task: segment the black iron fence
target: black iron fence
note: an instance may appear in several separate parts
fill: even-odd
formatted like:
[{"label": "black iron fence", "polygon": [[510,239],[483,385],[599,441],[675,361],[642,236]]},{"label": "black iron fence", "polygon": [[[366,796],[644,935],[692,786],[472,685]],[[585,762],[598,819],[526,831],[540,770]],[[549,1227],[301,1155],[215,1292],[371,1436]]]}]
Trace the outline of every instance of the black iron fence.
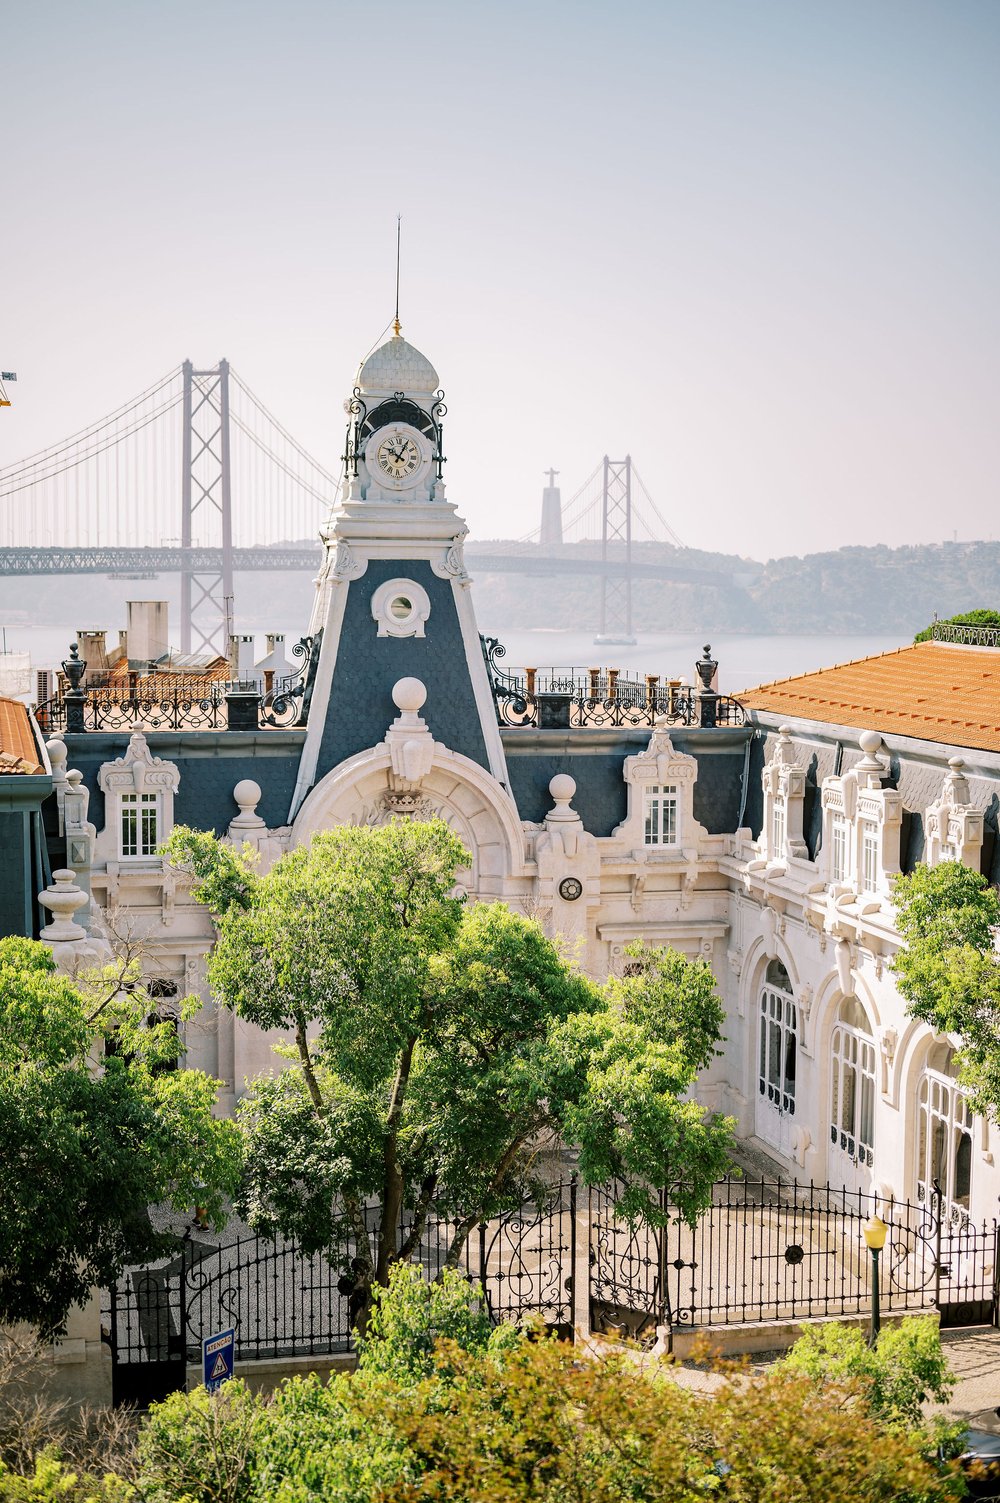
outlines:
[{"label": "black iron fence", "polygon": [[[349,1246],[331,1255],[306,1255],[290,1240],[249,1235],[229,1242],[217,1242],[197,1228],[180,1239],[176,1254],[156,1265],[129,1270],[105,1295],[102,1316],[113,1358],[115,1402],[147,1402],[185,1385],[186,1365],[199,1362],[203,1338],[234,1326],[238,1361],[329,1355],[352,1351],[356,1310],[354,1282],[348,1273],[355,1249]],[[572,1335],[576,1244],[577,1185],[573,1179],[551,1185],[545,1200],[480,1225],[464,1243],[455,1266],[480,1289],[493,1322],[516,1321],[530,1313],[539,1314],[549,1326],[568,1336]],[[445,1262],[457,1228],[445,1218],[429,1220],[411,1255],[433,1277]],[[410,1223],[405,1217],[400,1228],[400,1246],[410,1234]]]},{"label": "black iron fence", "polygon": [[190,731],[280,729],[306,725],[322,632],[293,644],[292,655],[302,661],[295,673],[243,679],[219,680],[170,672],[129,673],[125,678],[105,672],[88,672],[75,646],[63,666],[59,693],[36,707],[36,717],[43,733],[114,731],[129,729]]},{"label": "black iron fence", "polygon": [[614,668],[530,668],[507,670],[500,665],[507,651],[496,638],[482,637],[482,646],[499,723],[509,727],[574,728],[619,728],[650,727],[657,723],[680,726],[743,726],[747,715],[738,700],[709,689],[705,683],[696,688],[677,680],[664,680],[652,674],[640,679],[626,677]]},{"label": "black iron fence", "polygon": [[[589,1260],[589,1317],[592,1331],[650,1340],[658,1325],[675,1330],[867,1315],[872,1303],[872,1266],[862,1228],[878,1212],[889,1228],[881,1260],[881,1309],[887,1313],[938,1312],[943,1326],[997,1323],[998,1233],[996,1221],[957,1221],[943,1210],[939,1191],[920,1204],[884,1199],[864,1192],[781,1180],[729,1178],[714,1185],[712,1202],[691,1227],[680,1218],[671,1195],[661,1197],[666,1226],[631,1225],[618,1211],[621,1187],[614,1183],[589,1190],[589,1219],[578,1218],[575,1179],[553,1183],[544,1201],[479,1225],[462,1246],[455,1267],[478,1287],[495,1323],[537,1314],[553,1329],[570,1338],[576,1325],[577,1265]],[[238,1361],[327,1356],[351,1351],[357,1304],[350,1268],[355,1248],[309,1256],[284,1239],[248,1236],[223,1243],[194,1228],[178,1244],[176,1254],[156,1265],[130,1270],[106,1295],[102,1314],[113,1356],[115,1401],[145,1402],[184,1385],[186,1365],[198,1362],[203,1338],[234,1326]],[[446,1261],[457,1229],[446,1218],[430,1219],[413,1247],[412,1258],[434,1276]],[[401,1247],[412,1229],[404,1216],[399,1233]]]},{"label": "black iron fence", "polygon": [[675,1329],[856,1315],[870,1312],[872,1265],[862,1228],[877,1211],[889,1228],[881,1260],[881,1308],[887,1312],[940,1311],[942,1325],[977,1324],[995,1320],[997,1305],[998,1229],[995,1221],[958,1226],[942,1213],[939,1192],[927,1204],[885,1200],[859,1191],[779,1181],[730,1178],[715,1185],[712,1203],[691,1227],[681,1220],[669,1195],[660,1201],[668,1220],[663,1228],[629,1224],[617,1212],[618,1186],[590,1190],[591,1319],[593,1328],[643,1338],[658,1324]]}]

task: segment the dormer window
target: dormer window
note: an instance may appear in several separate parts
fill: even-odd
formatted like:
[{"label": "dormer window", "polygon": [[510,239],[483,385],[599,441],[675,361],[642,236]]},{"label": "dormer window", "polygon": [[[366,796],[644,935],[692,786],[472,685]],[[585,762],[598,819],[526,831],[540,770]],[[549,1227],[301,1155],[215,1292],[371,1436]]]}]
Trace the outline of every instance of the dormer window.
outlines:
[{"label": "dormer window", "polygon": [[159,795],[154,793],[123,792],[120,796],[120,854],[122,858],[149,857],[155,855],[159,841]]},{"label": "dormer window", "polygon": [[676,845],[678,841],[678,786],[671,784],[648,786],[644,792],[644,841],[647,846],[659,847]]},{"label": "dormer window", "polygon": [[173,826],[174,798],[181,778],[176,765],[152,756],[143,733],[138,730],[131,735],[125,755],[100,767],[97,782],[105,796],[105,824],[96,841],[95,853],[99,861],[109,862],[154,860],[160,847],[168,837]]}]

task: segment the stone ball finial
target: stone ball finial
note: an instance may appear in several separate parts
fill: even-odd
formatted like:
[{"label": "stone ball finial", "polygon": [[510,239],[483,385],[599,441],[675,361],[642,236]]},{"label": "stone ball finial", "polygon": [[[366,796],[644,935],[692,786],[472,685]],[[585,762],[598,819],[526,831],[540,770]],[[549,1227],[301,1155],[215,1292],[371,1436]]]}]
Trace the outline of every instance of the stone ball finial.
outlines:
[{"label": "stone ball finial", "polygon": [[556,774],[550,781],[548,787],[550,795],[556,803],[569,803],[575,795],[577,786],[573,777],[567,774]]},{"label": "stone ball finial", "polygon": [[252,814],[262,796],[262,790],[258,783],[251,779],[244,779],[237,783],[233,790],[233,798],[239,807],[241,814]]},{"label": "stone ball finial", "polygon": [[859,744],[862,750],[869,756],[875,753],[880,747],[882,743],[882,739],[879,733],[873,730],[864,730],[859,737]]},{"label": "stone ball finial", "polygon": [[54,776],[58,778],[64,769],[68,755],[68,750],[65,742],[60,737],[52,737],[46,741],[46,748]]},{"label": "stone ball finial", "polygon": [[954,773],[960,773],[965,765],[965,761],[963,757],[956,756],[948,759],[948,764]]},{"label": "stone ball finial", "polygon": [[427,697],[427,689],[423,682],[415,677],[404,677],[396,682],[391,691],[393,702],[402,713],[417,713],[425,702]]},{"label": "stone ball finial", "polygon": [[783,740],[790,740],[792,735],[791,728],[787,725],[783,725],[779,727],[779,737]]}]

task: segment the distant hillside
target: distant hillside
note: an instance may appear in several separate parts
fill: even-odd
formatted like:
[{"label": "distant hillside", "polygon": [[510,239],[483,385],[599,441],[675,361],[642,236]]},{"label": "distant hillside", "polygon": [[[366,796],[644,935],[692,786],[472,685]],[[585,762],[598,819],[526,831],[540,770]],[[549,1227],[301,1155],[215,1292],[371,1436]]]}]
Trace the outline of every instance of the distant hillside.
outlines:
[{"label": "distant hillside", "polygon": [[[638,630],[729,631],[763,634],[887,632],[910,636],[933,618],[981,606],[1000,606],[1000,541],[901,547],[846,547],[832,552],[758,562],[736,556],[657,544],[636,544],[635,556],[730,574],[732,583],[721,588],[637,580],[632,588],[635,625]],[[469,568],[476,581],[476,607],[481,621],[501,623],[515,619],[525,627],[552,627],[594,620],[598,587],[594,578],[519,578],[513,575],[476,575],[475,552],[490,546],[481,542],[467,549]],[[563,545],[561,555],[600,553],[600,544]]]},{"label": "distant hillside", "polygon": [[[979,607],[1000,608],[1000,543],[980,542],[897,548],[846,547],[832,552],[760,562],[731,555],[651,543],[635,544],[635,557],[721,573],[729,581],[721,586],[685,585],[642,579],[633,586],[634,624],[641,631],[843,634],[871,632],[911,636],[937,614],[943,617]],[[0,624],[15,622],[68,628],[123,625],[126,598],[171,599],[174,621],[180,581],[176,575],[146,580],[109,580],[101,577],[0,579]],[[532,628],[598,625],[599,581],[594,576],[534,577],[480,573],[476,566],[476,553],[496,550],[498,545],[479,540],[467,547],[467,564],[474,580],[476,612],[483,629],[501,633],[512,624]],[[237,575],[235,582],[236,618],[240,629],[305,631],[312,603],[312,577],[304,572]],[[598,542],[545,550],[565,556],[600,556]]]}]

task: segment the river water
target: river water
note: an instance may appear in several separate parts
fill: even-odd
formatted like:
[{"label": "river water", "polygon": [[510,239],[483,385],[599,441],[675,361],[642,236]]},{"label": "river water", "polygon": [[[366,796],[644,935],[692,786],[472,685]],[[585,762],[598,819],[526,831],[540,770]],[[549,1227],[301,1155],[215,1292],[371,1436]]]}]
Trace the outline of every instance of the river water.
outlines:
[{"label": "river water", "polygon": [[[649,673],[696,682],[694,663],[701,654],[704,638],[690,634],[642,633],[634,646],[594,646],[593,633],[568,630],[521,630],[513,626],[499,635],[507,650],[502,667],[538,667],[563,666],[615,668],[631,678]],[[760,684],[887,651],[907,644],[901,637],[862,635],[755,636],[733,634],[715,636],[711,642],[712,654],[719,662],[719,691],[730,694]],[[74,633],[64,628],[7,625],[5,632],[7,650],[30,653],[33,668],[54,666],[65,656]],[[286,654],[298,633],[290,627],[286,639]],[[258,640],[259,656],[264,654],[263,636]],[[109,633],[109,646],[117,639]]]}]

